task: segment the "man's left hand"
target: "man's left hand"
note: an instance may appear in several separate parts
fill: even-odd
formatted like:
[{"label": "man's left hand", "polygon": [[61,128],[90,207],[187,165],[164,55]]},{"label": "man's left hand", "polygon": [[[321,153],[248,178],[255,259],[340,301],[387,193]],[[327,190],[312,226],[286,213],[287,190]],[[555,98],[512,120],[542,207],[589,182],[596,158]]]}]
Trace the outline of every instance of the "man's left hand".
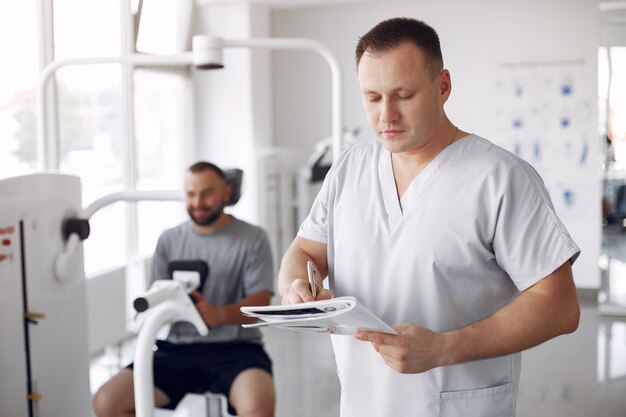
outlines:
[{"label": "man's left hand", "polygon": [[358,340],[371,342],[375,350],[381,355],[388,366],[401,373],[421,373],[442,365],[442,360],[445,349],[444,334],[434,332],[428,329],[410,324],[403,324],[394,327],[398,335],[376,332],[359,332],[355,335]]}]

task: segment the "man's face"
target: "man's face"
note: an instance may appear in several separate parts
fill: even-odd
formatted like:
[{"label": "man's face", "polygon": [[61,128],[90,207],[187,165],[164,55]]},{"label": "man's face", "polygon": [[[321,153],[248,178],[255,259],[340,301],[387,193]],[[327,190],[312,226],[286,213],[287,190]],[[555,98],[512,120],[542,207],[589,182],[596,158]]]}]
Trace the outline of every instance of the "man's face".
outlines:
[{"label": "man's face", "polygon": [[416,153],[433,138],[444,115],[443,106],[450,93],[450,79],[447,69],[434,76],[424,53],[411,42],[404,42],[392,50],[381,53],[366,52],[361,58],[358,68],[358,77],[362,92],[365,111],[371,127],[388,151],[394,153]]},{"label": "man's face", "polygon": [[230,188],[217,174],[210,170],[205,170],[197,173],[188,172],[185,179],[186,207],[189,215],[194,223],[201,226],[208,226],[217,220],[223,212],[224,207],[230,196]]}]

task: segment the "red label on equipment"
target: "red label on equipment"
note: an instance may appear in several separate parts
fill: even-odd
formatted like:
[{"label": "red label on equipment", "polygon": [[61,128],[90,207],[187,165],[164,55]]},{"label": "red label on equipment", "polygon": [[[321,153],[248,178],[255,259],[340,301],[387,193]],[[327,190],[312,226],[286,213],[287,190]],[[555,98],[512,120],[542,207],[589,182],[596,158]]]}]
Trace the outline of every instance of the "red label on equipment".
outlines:
[{"label": "red label on equipment", "polygon": [[4,235],[13,234],[15,231],[15,227],[13,226],[7,226],[9,227],[0,228],[0,235]]},{"label": "red label on equipment", "polygon": [[11,240],[9,239],[3,239],[2,241],[2,245],[5,246],[9,246],[11,244]]}]

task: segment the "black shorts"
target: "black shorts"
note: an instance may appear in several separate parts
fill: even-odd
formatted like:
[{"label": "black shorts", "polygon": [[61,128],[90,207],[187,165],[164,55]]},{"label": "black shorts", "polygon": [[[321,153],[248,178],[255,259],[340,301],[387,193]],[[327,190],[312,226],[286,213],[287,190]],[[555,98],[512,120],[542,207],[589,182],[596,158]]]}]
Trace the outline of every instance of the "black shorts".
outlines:
[{"label": "black shorts", "polygon": [[[154,353],[154,385],[165,393],[171,401],[165,408],[174,409],[186,393],[196,393],[201,394],[208,391],[222,394],[228,397],[231,385],[239,373],[250,368],[260,368],[272,375],[272,363],[262,346],[254,343],[214,343],[174,344],[164,341],[157,341],[157,349]],[[235,414],[230,403],[229,403],[230,413]],[[133,363],[127,367],[132,369]]]}]

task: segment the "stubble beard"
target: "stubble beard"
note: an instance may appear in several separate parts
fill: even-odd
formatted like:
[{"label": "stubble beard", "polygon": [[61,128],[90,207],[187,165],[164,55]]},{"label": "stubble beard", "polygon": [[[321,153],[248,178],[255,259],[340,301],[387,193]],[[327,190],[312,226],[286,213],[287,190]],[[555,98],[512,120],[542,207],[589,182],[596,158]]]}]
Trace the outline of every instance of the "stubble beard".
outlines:
[{"label": "stubble beard", "polygon": [[204,219],[199,219],[193,215],[193,211],[191,209],[187,209],[188,214],[194,223],[199,226],[208,226],[214,223],[222,214],[224,209],[224,205],[222,205],[207,217]]}]

